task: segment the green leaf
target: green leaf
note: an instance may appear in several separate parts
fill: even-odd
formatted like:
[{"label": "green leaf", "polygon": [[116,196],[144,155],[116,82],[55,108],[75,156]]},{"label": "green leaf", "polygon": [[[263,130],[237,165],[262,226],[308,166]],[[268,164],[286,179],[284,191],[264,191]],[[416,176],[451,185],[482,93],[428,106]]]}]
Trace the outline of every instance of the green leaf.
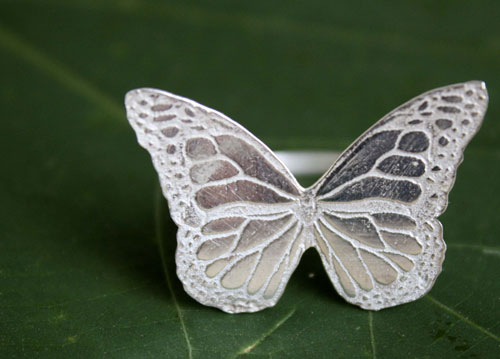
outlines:
[{"label": "green leaf", "polygon": [[[346,2],[310,1],[306,2],[150,1],[125,0],[25,1],[0,1],[0,150],[2,167],[0,173],[0,357],[231,358],[245,356],[256,358],[387,358],[500,357],[500,180],[500,73],[497,68],[500,51],[499,3],[486,1]],[[126,121],[121,99],[128,89],[146,86],[166,89],[220,110],[239,121],[276,150],[312,148],[342,150],[379,117],[416,94],[438,86],[474,79],[485,80],[492,100],[482,129],[467,150],[447,211],[442,217],[448,249],[443,271],[429,295],[418,301],[378,312],[367,312],[344,302],[333,289],[315,252],[307,252],[277,306],[258,313],[231,315],[201,305],[186,295],[174,272],[175,226],[168,217],[165,201],[159,196],[156,176],[147,153],[139,147]]]}]

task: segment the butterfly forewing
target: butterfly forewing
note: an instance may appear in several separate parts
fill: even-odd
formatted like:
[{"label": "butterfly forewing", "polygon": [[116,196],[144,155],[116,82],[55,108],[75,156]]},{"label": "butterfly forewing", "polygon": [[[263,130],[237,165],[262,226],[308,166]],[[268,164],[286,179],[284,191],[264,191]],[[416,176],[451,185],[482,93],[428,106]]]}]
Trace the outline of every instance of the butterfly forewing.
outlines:
[{"label": "butterfly forewing", "polygon": [[178,275],[188,293],[203,304],[215,306],[229,312],[255,311],[275,304],[304,249],[301,237],[303,226],[295,215],[294,206],[303,191],[288,170],[268,148],[246,130],[222,114],[187,99],[154,89],[140,89],[129,92],[126,98],[127,116],[137,134],[139,143],[149,151],[159,176],[163,192],[168,201],[171,216],[179,228],[176,258]]},{"label": "butterfly forewing", "polygon": [[348,301],[368,309],[378,309],[403,303],[419,298],[429,290],[440,272],[446,246],[443,240],[441,224],[436,218],[445,210],[452,185],[466,145],[477,131],[482,121],[487,105],[487,94],[483,82],[469,82],[463,84],[453,85],[428,92],[408,102],[380,120],[343,153],[332,167],[313,188],[318,200],[319,216],[315,224],[315,236],[318,248],[331,279],[337,289]]}]

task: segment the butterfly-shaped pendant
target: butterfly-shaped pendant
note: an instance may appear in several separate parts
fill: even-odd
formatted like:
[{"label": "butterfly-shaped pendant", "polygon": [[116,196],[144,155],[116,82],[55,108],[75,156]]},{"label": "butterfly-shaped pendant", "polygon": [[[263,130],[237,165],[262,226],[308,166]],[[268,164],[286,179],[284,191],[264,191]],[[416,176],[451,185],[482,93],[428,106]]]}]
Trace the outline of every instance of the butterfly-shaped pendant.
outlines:
[{"label": "butterfly-shaped pendant", "polygon": [[239,124],[222,114],[188,99],[160,90],[144,88],[130,91],[125,98],[128,120],[136,132],[140,145],[148,150],[159,175],[162,190],[169,203],[170,215],[178,227],[176,259],[177,273],[187,292],[200,303],[232,313],[257,311],[275,305],[305,250],[313,246],[318,251],[329,278],[340,295],[346,300],[365,309],[377,310],[416,300],[429,291],[441,271],[446,247],[442,235],[442,226],[437,217],[444,212],[465,147],[479,128],[487,107],[488,97],[484,82],[473,81],[435,89],[411,100],[383,117],[355,141],[313,186],[304,189],[285,166],[267,146]]}]

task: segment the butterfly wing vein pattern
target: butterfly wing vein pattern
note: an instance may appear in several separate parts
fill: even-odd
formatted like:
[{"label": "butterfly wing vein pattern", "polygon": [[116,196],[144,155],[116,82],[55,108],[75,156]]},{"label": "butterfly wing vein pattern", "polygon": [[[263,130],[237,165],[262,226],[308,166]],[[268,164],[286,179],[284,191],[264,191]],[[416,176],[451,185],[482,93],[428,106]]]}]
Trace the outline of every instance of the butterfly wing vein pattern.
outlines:
[{"label": "butterfly wing vein pattern", "polygon": [[483,82],[472,81],[441,88],[425,93],[394,110],[376,123],[348,148],[316,184],[306,189],[302,188],[290,172],[267,147],[248,131],[224,115],[192,101],[160,90],[140,89],[129,92],[126,98],[127,116],[138,137],[138,142],[150,152],[174,221],[178,225],[176,261],[178,275],[188,293],[200,302],[232,313],[257,311],[276,304],[304,251],[311,247],[316,248],[335,288],[347,301],[367,309],[381,309],[417,299],[429,291],[440,272],[446,246],[442,237],[442,227],[437,217],[445,210],[451,188],[466,145],[479,128],[487,106],[487,93]]}]

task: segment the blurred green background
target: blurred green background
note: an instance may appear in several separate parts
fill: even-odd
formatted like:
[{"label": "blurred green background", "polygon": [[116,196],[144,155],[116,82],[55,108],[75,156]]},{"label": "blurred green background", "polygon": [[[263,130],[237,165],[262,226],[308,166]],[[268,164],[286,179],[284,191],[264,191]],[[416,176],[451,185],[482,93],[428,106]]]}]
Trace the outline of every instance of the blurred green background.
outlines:
[{"label": "blurred green background", "polygon": [[[94,0],[1,0],[0,5],[0,357],[5,358],[108,358],[284,358],[439,358],[448,357],[479,358],[500,357],[500,139],[500,1],[301,1],[271,2]],[[429,295],[415,302],[379,312],[368,312],[347,304],[335,293],[316,254],[308,251],[277,306],[254,314],[230,315],[199,304],[185,294],[174,272],[175,227],[169,219],[148,154],[139,147],[124,115],[123,95],[132,88],[148,86],[168,90],[224,112],[248,128],[273,149],[309,149],[342,150],[382,115],[415,95],[435,87],[475,79],[487,81],[491,104],[482,129],[467,149],[447,210],[442,217],[448,249],[443,272]],[[164,266],[157,246],[158,239],[164,243]]]}]

